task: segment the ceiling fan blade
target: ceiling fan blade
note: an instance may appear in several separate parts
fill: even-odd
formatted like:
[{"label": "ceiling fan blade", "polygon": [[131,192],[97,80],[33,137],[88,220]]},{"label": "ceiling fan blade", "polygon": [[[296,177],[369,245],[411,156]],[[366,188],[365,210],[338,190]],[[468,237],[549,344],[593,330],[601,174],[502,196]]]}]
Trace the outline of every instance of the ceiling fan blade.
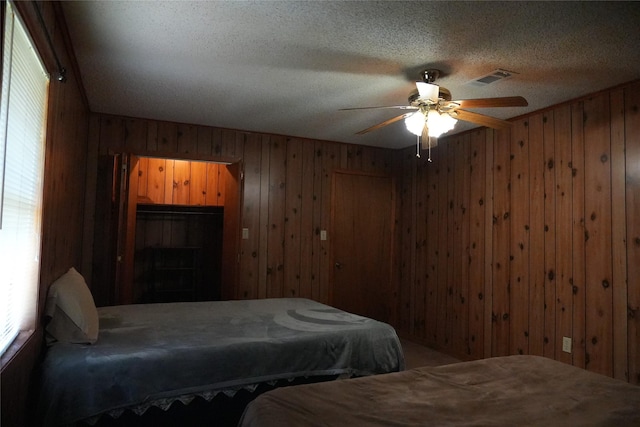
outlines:
[{"label": "ceiling fan blade", "polygon": [[370,127],[366,129],[360,131],[355,134],[360,135],[361,135],[369,132],[383,127],[401,120],[409,116],[410,115],[414,114],[414,112],[409,112],[411,113],[405,113]]},{"label": "ceiling fan blade", "polygon": [[416,110],[419,108],[412,106],[377,106],[373,107],[366,107],[344,108],[339,110],[341,111],[360,110],[381,109],[395,109],[412,110]]},{"label": "ceiling fan blade", "polygon": [[508,121],[484,115],[477,113],[459,109],[458,109],[450,113],[455,118],[488,127],[496,129],[507,129],[511,127],[512,123]]},{"label": "ceiling fan blade", "polygon": [[520,96],[515,96],[511,97],[486,98],[476,99],[471,99],[452,101],[460,105],[460,108],[480,108],[503,107],[521,107],[528,106],[526,99]]}]

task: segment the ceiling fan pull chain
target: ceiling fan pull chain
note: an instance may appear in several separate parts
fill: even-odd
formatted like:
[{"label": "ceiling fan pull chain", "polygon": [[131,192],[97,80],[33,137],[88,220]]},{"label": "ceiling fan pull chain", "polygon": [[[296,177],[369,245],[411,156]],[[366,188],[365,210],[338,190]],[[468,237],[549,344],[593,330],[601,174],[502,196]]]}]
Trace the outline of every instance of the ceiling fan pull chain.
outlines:
[{"label": "ceiling fan pull chain", "polygon": [[421,158],[420,153],[421,140],[419,139],[422,138],[418,135],[416,136],[417,140],[417,145],[416,156],[417,158]]},{"label": "ceiling fan pull chain", "polygon": [[431,137],[429,137],[428,146],[428,162],[432,162],[431,155]]}]

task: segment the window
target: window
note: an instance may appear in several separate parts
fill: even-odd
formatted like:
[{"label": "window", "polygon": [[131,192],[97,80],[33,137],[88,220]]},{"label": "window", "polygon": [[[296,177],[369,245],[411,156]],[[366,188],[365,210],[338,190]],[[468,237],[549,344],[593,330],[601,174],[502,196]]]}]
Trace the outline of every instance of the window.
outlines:
[{"label": "window", "polygon": [[20,332],[34,329],[36,320],[40,263],[42,204],[45,134],[45,121],[49,78],[25,28],[9,2],[2,2],[6,5],[3,43],[2,88],[0,104],[0,303],[0,354],[2,354]]}]

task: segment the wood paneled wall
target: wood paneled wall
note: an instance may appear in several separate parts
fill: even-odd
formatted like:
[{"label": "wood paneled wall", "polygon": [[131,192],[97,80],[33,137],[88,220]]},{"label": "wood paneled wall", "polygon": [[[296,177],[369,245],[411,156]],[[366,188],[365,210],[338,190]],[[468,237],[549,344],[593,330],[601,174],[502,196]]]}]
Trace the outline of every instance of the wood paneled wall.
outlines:
[{"label": "wood paneled wall", "polygon": [[[330,234],[327,241],[320,241],[320,230],[329,230],[331,174],[336,169],[355,170],[391,174],[393,169],[391,150],[296,138],[150,120],[95,114],[92,118],[90,128],[90,145],[96,147],[95,156],[90,164],[98,180],[105,171],[97,167],[108,153],[121,151],[169,158],[188,159],[222,160],[241,163],[243,168],[242,227],[248,229],[248,238],[241,241],[240,273],[239,287],[235,291],[235,298],[256,298],[301,296],[328,303],[330,271],[333,267],[329,258]],[[158,186],[145,185],[147,196],[160,200],[161,196],[150,196],[149,192],[167,182],[173,186],[184,184],[185,179],[175,179],[175,165],[172,180],[158,179]],[[108,290],[96,288],[107,284],[95,284],[91,287],[95,295],[109,295]],[[224,205],[224,193],[219,186],[217,205]],[[162,195],[172,194],[172,201],[176,200],[176,189],[168,194],[165,185]],[[160,169],[149,161],[148,169]],[[195,192],[199,199],[202,193],[201,189]],[[207,187],[205,201],[211,192]],[[195,183],[190,178],[189,187]],[[104,305],[110,301],[98,301]],[[150,172],[147,179],[152,180]]]},{"label": "wood paneled wall", "polygon": [[[400,276],[398,328],[401,332],[465,359],[514,354],[541,355],[634,383],[640,383],[640,83],[637,82],[516,119],[511,133],[481,129],[443,139],[433,151],[433,164],[416,158],[412,147],[397,153],[400,203]],[[563,337],[572,338],[572,353],[562,350]]]},{"label": "wood paneled wall", "polygon": [[202,206],[224,206],[224,174],[220,172],[220,168],[226,166],[215,163],[157,158],[141,157],[138,161],[138,186],[137,191],[138,203],[168,204]]},{"label": "wood paneled wall", "polygon": [[[67,69],[67,82],[61,83],[56,80],[57,68],[32,2],[14,2],[25,21],[47,68],[51,74],[47,122],[44,185],[40,289],[38,310],[41,314],[49,285],[72,266],[82,272],[81,264],[83,247],[84,203],[87,161],[87,143],[88,109],[81,81],[76,72],[75,59],[67,41],[66,27],[58,4],[47,2],[39,2],[46,26],[61,62]],[[38,320],[35,332],[10,360],[3,359],[1,378],[2,426],[24,426],[30,423],[29,398],[30,384],[33,379],[32,373],[39,359],[42,347],[42,329]]]}]

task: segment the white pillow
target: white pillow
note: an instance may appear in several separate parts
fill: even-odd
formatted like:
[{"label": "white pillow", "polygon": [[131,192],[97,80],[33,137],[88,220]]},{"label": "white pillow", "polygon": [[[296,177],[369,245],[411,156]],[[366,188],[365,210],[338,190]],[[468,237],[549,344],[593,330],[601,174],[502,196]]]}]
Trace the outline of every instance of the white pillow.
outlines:
[{"label": "white pillow", "polygon": [[99,320],[97,310],[91,293],[83,277],[73,267],[52,284],[49,290],[45,310],[45,315],[51,318],[45,329],[50,336],[59,342],[76,343],[95,343],[98,337]]}]

